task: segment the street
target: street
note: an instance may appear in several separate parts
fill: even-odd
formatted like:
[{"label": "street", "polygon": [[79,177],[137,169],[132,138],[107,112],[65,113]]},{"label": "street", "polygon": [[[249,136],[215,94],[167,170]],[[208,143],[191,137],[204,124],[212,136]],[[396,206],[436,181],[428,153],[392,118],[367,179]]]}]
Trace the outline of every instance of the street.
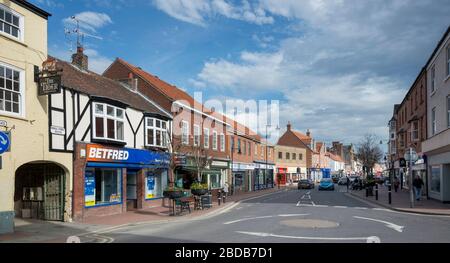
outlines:
[{"label": "street", "polygon": [[450,242],[450,217],[413,214],[404,213],[375,207],[346,195],[346,186],[336,186],[334,191],[318,191],[317,187],[311,190],[303,190],[291,189],[262,196],[253,199],[240,202],[218,215],[210,217],[172,222],[133,225],[110,230],[82,237],[82,242],[181,242],[185,243],[206,242],[267,243],[304,242],[308,243],[323,242],[351,243],[430,242]]}]

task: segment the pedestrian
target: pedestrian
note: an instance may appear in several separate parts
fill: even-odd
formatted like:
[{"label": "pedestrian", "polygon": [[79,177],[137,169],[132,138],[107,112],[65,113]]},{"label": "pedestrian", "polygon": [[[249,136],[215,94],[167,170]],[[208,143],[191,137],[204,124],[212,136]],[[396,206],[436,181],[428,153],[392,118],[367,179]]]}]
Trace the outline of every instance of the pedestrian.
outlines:
[{"label": "pedestrian", "polygon": [[395,192],[397,192],[399,187],[399,183],[400,185],[398,177],[395,177],[394,182],[394,186]]},{"label": "pedestrian", "polygon": [[350,182],[350,178],[347,176],[346,180],[347,178],[346,182],[347,190],[348,192]]},{"label": "pedestrian", "polygon": [[422,191],[422,187],[424,184],[423,180],[417,175],[414,180],[413,182],[414,190],[415,188],[416,200],[419,201],[420,201]]},{"label": "pedestrian", "polygon": [[225,198],[228,194],[229,190],[228,184],[226,181],[224,184],[223,190]]}]

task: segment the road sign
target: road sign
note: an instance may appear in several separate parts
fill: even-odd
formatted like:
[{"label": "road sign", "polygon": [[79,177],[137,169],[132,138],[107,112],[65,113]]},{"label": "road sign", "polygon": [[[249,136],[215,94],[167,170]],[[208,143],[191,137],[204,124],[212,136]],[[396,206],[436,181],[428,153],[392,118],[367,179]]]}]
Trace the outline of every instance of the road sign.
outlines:
[{"label": "road sign", "polygon": [[0,127],[7,127],[7,121],[3,120],[0,120]]},{"label": "road sign", "polygon": [[2,154],[8,150],[10,145],[10,140],[8,134],[5,133],[0,131],[0,154]]},{"label": "road sign", "polygon": [[413,149],[411,149],[407,151],[406,152],[404,156],[405,160],[409,162],[410,161],[414,162],[418,160],[418,156],[415,150]]}]

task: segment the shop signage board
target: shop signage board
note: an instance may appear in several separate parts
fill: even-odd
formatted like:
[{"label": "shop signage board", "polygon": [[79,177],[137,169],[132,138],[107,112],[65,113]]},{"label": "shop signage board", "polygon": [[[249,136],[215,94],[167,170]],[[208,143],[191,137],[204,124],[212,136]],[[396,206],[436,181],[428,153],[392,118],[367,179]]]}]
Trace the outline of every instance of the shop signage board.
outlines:
[{"label": "shop signage board", "polygon": [[92,171],[86,171],[85,174],[85,205],[86,207],[95,206],[95,177]]},{"label": "shop signage board", "polygon": [[10,146],[10,139],[7,133],[3,132],[0,131],[0,154],[2,154],[8,150]]},{"label": "shop signage board", "polygon": [[146,199],[150,199],[155,197],[155,176],[153,173],[149,172],[148,172],[147,176],[146,189]]},{"label": "shop signage board", "polygon": [[102,145],[92,144],[88,144],[86,148],[87,154],[87,161],[92,162],[103,162],[124,163],[148,165],[161,165],[168,166],[169,162],[169,153],[155,152],[146,150],[142,150],[129,148],[117,148],[107,147]]}]

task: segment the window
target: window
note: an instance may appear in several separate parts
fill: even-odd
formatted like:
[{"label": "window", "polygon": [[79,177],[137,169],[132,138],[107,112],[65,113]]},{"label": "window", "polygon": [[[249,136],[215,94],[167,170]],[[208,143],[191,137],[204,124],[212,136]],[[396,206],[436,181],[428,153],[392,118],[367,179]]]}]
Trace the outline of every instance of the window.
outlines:
[{"label": "window", "polygon": [[145,189],[145,199],[148,199],[159,198],[163,197],[163,190],[167,185],[168,179],[167,170],[161,169],[154,169],[156,170],[151,170],[146,174]]},{"label": "window", "polygon": [[238,142],[237,149],[238,153],[241,153],[241,141],[238,137]]},{"label": "window", "polygon": [[220,186],[220,174],[213,173],[215,174],[209,174],[209,179],[210,187],[211,189],[215,189],[220,188],[221,184]]},{"label": "window", "polygon": [[257,156],[258,152],[258,145],[255,145],[255,158]]},{"label": "window", "polygon": [[248,142],[248,151],[247,151],[249,156],[251,156],[251,144],[252,143]]},{"label": "window", "polygon": [[209,129],[205,128],[204,129],[204,148],[209,148]]},{"label": "window", "polygon": [[404,133],[401,133],[400,136],[400,140],[399,141],[400,147],[404,147],[405,142],[404,141]]},{"label": "window", "polygon": [[85,206],[94,206],[98,205],[116,203],[120,203],[122,199],[121,196],[121,169],[107,168],[86,168],[85,175]]},{"label": "window", "polygon": [[231,146],[231,151],[233,154],[235,147],[235,143],[234,138],[232,135],[230,139],[231,139],[230,148]]},{"label": "window", "polygon": [[450,129],[450,96],[448,96],[447,99],[447,124]]},{"label": "window", "polygon": [[189,122],[185,121],[182,121],[182,144],[187,145],[189,145]]},{"label": "window", "polygon": [[243,142],[243,153],[245,156],[246,152],[247,144],[245,140],[243,140],[242,144]]},{"label": "window", "polygon": [[419,140],[419,122],[417,121],[413,121],[415,122],[412,122],[411,136],[412,140],[416,141]]},{"label": "window", "polygon": [[290,153],[286,152],[286,159],[289,160],[290,158]]},{"label": "window", "polygon": [[435,90],[435,68],[434,65],[431,69],[431,74],[430,72],[431,78],[431,92],[432,94]]},{"label": "window", "polygon": [[271,155],[272,149],[269,149],[268,152],[268,156],[270,159]]},{"label": "window", "polygon": [[225,136],[224,134],[220,134],[220,150],[221,152],[225,152],[225,146],[226,148],[225,141]]},{"label": "window", "polygon": [[261,149],[260,154],[261,158],[264,158],[265,147],[263,146],[261,146]]},{"label": "window", "polygon": [[431,166],[431,191],[435,192],[440,193],[440,185],[441,167],[439,166]]},{"label": "window", "polygon": [[446,64],[447,76],[450,76],[450,45],[448,45],[446,50],[447,52],[446,51],[447,55],[447,59]]},{"label": "window", "polygon": [[198,125],[194,125],[194,138],[193,145],[195,146],[199,146],[200,144],[200,127]]},{"label": "window", "polygon": [[436,110],[435,106],[432,110],[431,115],[432,135],[435,135],[436,133],[436,127],[437,129],[436,124],[437,124],[436,117]]},{"label": "window", "polygon": [[282,159],[282,152],[278,152],[278,158],[281,159]]},{"label": "window", "polygon": [[11,36],[19,40],[22,40],[23,24],[23,17],[6,7],[0,4],[0,32],[2,32]]},{"label": "window", "polygon": [[217,140],[218,140],[217,136],[217,132],[215,131],[213,131],[213,137],[212,146],[213,150],[217,150],[218,149],[217,144]]},{"label": "window", "polygon": [[117,141],[124,141],[124,109],[114,106],[102,103],[94,103],[94,112],[95,124],[94,139],[105,139]]},{"label": "window", "polygon": [[4,112],[11,113],[15,115],[23,115],[23,93],[24,89],[23,85],[24,81],[24,72],[14,69],[0,63],[0,112]]},{"label": "window", "polygon": [[168,122],[166,121],[154,118],[147,117],[145,122],[146,126],[146,146],[167,147],[169,138],[168,137]]},{"label": "window", "polygon": [[301,154],[299,154],[299,160],[303,160],[303,155]]},{"label": "window", "polygon": [[295,160],[296,160],[296,153],[292,153],[292,159]]}]

